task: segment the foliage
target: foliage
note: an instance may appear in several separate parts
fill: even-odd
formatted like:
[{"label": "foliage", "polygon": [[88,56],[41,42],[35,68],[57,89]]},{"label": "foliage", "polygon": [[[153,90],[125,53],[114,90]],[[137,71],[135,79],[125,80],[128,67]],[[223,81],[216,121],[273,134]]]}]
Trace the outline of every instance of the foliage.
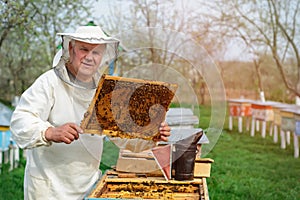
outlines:
[{"label": "foliage", "polygon": [[[221,69],[222,67],[222,75],[225,88],[238,90],[242,95],[243,91],[247,91],[258,94],[258,82],[253,64],[253,62],[237,61],[218,62]],[[295,98],[293,94],[287,90],[274,63],[268,57],[264,57],[264,62],[261,63],[261,79],[263,86],[265,94],[266,100],[270,100],[282,102],[288,102],[293,103]],[[227,91],[228,98],[238,98],[229,92],[230,90]]]},{"label": "foliage", "polygon": [[[155,0],[144,1],[138,0],[128,0],[128,11],[115,9],[115,5],[110,6],[110,16],[102,18],[101,23],[105,24],[105,27],[109,27],[111,33],[118,33],[125,47],[149,47],[147,48],[131,48],[119,58],[119,68],[121,77],[128,72],[137,71],[143,66],[152,67],[154,76],[162,76],[163,71],[156,70],[166,66],[173,69],[186,78],[186,82],[193,87],[201,102],[203,101],[199,88],[206,83],[206,91],[208,79],[202,76],[207,68],[204,60],[210,56],[215,60],[227,89],[250,89],[258,95],[260,91],[265,91],[266,100],[281,100],[286,102],[295,97],[295,91],[299,77],[298,72],[297,46],[299,26],[299,20],[297,9],[300,4],[290,0],[281,2],[270,0],[262,2],[241,0],[232,2],[224,1],[199,1],[189,2],[169,0],[163,2]],[[181,57],[180,50],[184,45],[180,39],[171,34],[164,37],[164,31],[156,35],[152,27],[163,30],[172,30],[180,34],[184,34],[186,38],[191,38],[200,45],[198,50],[191,47],[182,49],[185,53],[201,67],[201,71],[197,71],[188,61],[187,56]],[[230,67],[230,71],[221,64],[226,62],[228,51],[240,55],[236,57],[237,62]],[[243,59],[247,59],[241,62],[249,62],[249,68],[245,71],[240,70],[239,62]],[[203,48],[209,53],[204,57],[200,57],[194,53]],[[279,90],[283,90],[282,94],[277,91],[272,91],[275,84]],[[286,100],[284,95],[288,88],[290,94]],[[131,29],[140,29],[140,35],[135,33]],[[207,91],[204,96],[209,98]],[[241,48],[234,49],[240,44]],[[276,59],[278,55],[280,60]],[[274,56],[275,50],[277,55]]]},{"label": "foliage", "polygon": [[88,0],[83,1],[73,0],[46,1],[42,0],[36,1],[27,0],[17,1],[8,1],[0,0],[0,16],[1,20],[0,37],[0,86],[2,89],[3,98],[10,101],[13,95],[20,95],[32,82],[39,75],[52,67],[52,59],[57,50],[56,48],[61,41],[56,36],[56,32],[63,32],[71,29],[75,26],[86,24],[90,6]]},{"label": "foliage", "polygon": [[[120,55],[118,59],[119,76],[129,75],[127,73],[142,73],[149,74],[151,68],[154,79],[159,80],[168,73],[167,69],[179,72],[192,87],[196,88],[204,81],[201,75],[190,62],[191,60],[199,66],[205,66],[202,59],[198,55],[193,52],[205,52],[203,59],[207,59],[209,57],[205,49],[210,51],[218,44],[209,42],[211,38],[205,37],[207,32],[207,22],[202,22],[199,18],[200,12],[189,3],[184,1],[180,1],[168,0],[164,1],[152,0],[128,0],[126,6],[129,9],[122,13],[116,5],[111,6],[109,17],[105,17],[101,19],[101,23],[108,27],[110,32],[115,34],[121,39],[122,43],[128,51]],[[148,71],[142,72],[144,66]],[[190,42],[198,45],[188,45]],[[178,77],[172,76],[173,80]]]},{"label": "foliage", "polygon": [[[225,0],[210,1],[206,4],[208,8],[213,9],[216,14],[210,17],[214,26],[220,27],[219,31],[219,35],[225,35],[230,38],[239,39],[243,41],[246,47],[246,53],[248,53],[251,60],[257,64],[258,71],[257,74],[259,80],[260,76],[259,64],[265,59],[264,55],[268,54],[272,56],[274,65],[278,69],[277,73],[281,75],[281,80],[288,89],[293,93],[298,96],[300,95],[300,80],[299,73],[300,69],[299,46],[299,22],[299,9],[300,5],[299,1],[288,0],[284,1],[276,1],[272,0],[262,1],[256,1],[240,0],[229,2]],[[260,84],[260,89],[262,88],[262,84]],[[292,60],[293,65],[290,64]]]}]

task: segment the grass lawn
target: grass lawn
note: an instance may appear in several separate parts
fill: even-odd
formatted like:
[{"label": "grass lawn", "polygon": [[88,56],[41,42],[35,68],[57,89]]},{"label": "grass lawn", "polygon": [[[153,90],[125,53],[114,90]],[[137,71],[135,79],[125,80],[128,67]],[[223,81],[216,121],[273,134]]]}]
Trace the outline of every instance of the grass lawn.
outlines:
[{"label": "grass lawn", "polygon": [[274,144],[271,138],[262,139],[260,135],[253,137],[248,133],[226,132],[225,130],[215,147],[207,156],[214,159],[215,162],[212,165],[211,177],[207,179],[210,197],[212,199],[239,199],[256,200],[260,199],[267,200],[293,200],[300,199],[300,159],[293,158],[293,151],[291,145],[285,150],[280,149],[280,144]]},{"label": "grass lawn", "polygon": [[[271,137],[269,135],[264,139],[257,133],[255,137],[251,137],[249,132],[238,133],[236,128],[231,132],[227,130],[227,119],[226,121],[223,132],[214,148],[206,157],[212,158],[216,162],[212,163],[211,177],[207,178],[210,200],[261,200],[296,200],[300,199],[300,159],[293,158],[293,148],[290,144],[285,150],[280,149],[280,144],[274,144]],[[15,199],[13,200],[23,199],[22,189],[23,173],[23,166],[10,172],[5,172],[0,175],[0,199]],[[106,169],[110,165],[115,163],[118,153],[118,149],[110,143],[106,143],[105,150],[103,157],[102,169]],[[200,107],[200,120],[201,128],[206,129],[209,123],[210,107]]]}]

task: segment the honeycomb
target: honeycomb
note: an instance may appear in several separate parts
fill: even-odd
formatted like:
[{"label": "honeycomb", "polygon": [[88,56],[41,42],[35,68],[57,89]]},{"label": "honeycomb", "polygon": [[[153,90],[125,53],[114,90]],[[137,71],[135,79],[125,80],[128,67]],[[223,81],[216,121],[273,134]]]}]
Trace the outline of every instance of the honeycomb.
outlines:
[{"label": "honeycomb", "polygon": [[152,81],[145,80],[103,75],[99,83],[97,90],[88,110],[85,114],[81,124],[81,127],[85,133],[100,134],[108,135],[112,137],[131,138],[140,138],[150,140],[157,136],[160,124],[164,121],[166,112],[175,94],[178,85],[164,82]]},{"label": "honeycomb", "polygon": [[203,179],[199,179],[192,181],[182,182],[184,181],[165,181],[158,178],[151,177],[143,178],[118,178],[113,175],[105,175],[98,183],[88,196],[90,198],[105,198],[140,199],[183,199],[187,200],[198,199],[204,200],[207,199],[205,193],[206,187],[206,183]]}]

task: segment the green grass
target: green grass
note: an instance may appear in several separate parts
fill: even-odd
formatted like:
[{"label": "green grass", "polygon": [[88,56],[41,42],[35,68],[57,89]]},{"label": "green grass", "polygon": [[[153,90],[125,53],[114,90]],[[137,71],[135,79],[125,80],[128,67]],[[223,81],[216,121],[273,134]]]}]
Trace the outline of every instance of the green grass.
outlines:
[{"label": "green grass", "polygon": [[9,167],[8,164],[4,164],[6,165],[2,166],[2,172],[0,176],[0,199],[3,200],[11,199],[12,200],[22,200],[23,198],[23,183],[24,169],[24,165],[21,165],[21,167],[13,170],[14,171],[8,172]]},{"label": "green grass", "polygon": [[211,158],[215,161],[212,165],[211,177],[207,179],[211,199],[251,199],[256,200],[261,199],[268,200],[266,199],[291,200],[300,199],[300,160],[293,157],[293,151],[290,145],[286,150],[281,150],[279,144],[274,144],[270,138],[262,139],[260,135],[251,138],[248,133],[224,132],[213,150],[206,156]]},{"label": "green grass", "polygon": [[[264,140],[258,132],[255,137],[251,137],[249,132],[238,133],[236,126],[232,132],[227,130],[228,123],[226,118],[223,132],[213,149],[206,157],[212,158],[215,161],[212,163],[211,176],[207,180],[210,198],[212,200],[266,200],[293,200],[300,199],[300,159],[293,158],[293,149],[292,145],[287,146],[287,150],[280,149],[280,144],[274,144],[269,134]],[[5,172],[0,175],[0,199],[23,199],[22,189],[23,173],[23,167],[9,172]],[[105,143],[103,158],[100,169],[104,170],[115,164],[119,150],[111,143]],[[200,107],[200,122],[201,128],[206,129],[209,123],[210,117],[210,107]]]},{"label": "green grass", "polygon": [[[228,131],[228,117],[225,121],[223,132],[217,143],[212,150],[206,157],[212,158],[215,162],[212,164],[211,175],[207,180],[209,191],[210,199],[225,200],[238,200],[242,199],[253,200],[293,200],[300,199],[300,159],[293,158],[293,140],[286,150],[281,149],[279,143],[275,144],[272,137],[268,135],[266,138],[262,138],[260,133],[256,133],[255,137],[251,137],[249,131],[244,130],[244,133],[238,133],[236,126],[232,131]],[[208,121],[202,118],[202,124],[208,125]],[[208,113],[206,108],[202,109],[203,113]],[[233,121],[236,125],[237,120]]]}]

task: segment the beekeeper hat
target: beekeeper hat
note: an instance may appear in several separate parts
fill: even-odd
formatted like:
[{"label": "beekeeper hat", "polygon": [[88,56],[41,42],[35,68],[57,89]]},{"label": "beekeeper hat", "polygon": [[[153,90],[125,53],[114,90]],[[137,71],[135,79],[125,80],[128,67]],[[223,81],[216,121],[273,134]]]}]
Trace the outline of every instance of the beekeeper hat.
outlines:
[{"label": "beekeeper hat", "polygon": [[[119,40],[115,38],[107,36],[102,29],[98,26],[81,26],[73,33],[58,33],[57,35],[62,36],[62,48],[53,59],[53,66],[57,75],[64,81],[69,84],[74,85],[74,81],[71,81],[68,75],[66,70],[65,65],[69,60],[70,56],[69,55],[69,41],[74,40],[92,44],[106,44],[106,49],[102,56],[102,60],[100,65],[98,68],[98,73],[95,74],[94,79],[95,81],[99,80],[101,74],[100,70],[101,66],[107,65],[114,61],[117,57],[117,53],[119,42]],[[57,58],[60,57],[60,59]]]},{"label": "beekeeper hat", "polygon": [[63,36],[66,38],[72,39],[88,43],[95,44],[100,44],[115,43],[119,43],[119,40],[116,39],[111,37],[107,36],[99,26],[80,26],[76,31],[75,33],[58,33],[57,35]]}]

